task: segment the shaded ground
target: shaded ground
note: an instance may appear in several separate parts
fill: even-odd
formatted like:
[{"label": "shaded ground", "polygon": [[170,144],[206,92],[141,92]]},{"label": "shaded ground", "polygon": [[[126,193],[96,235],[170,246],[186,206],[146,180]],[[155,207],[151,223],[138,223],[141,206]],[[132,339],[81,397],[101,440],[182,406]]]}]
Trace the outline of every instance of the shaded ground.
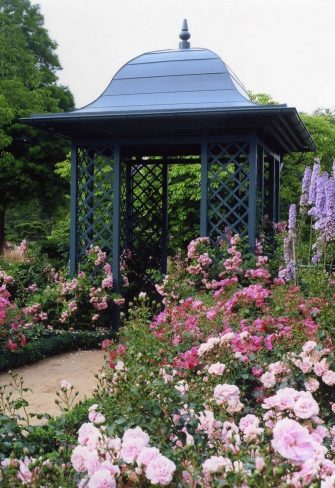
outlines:
[{"label": "shaded ground", "polygon": [[[100,371],[104,363],[104,353],[100,350],[92,350],[90,351],[77,351],[66,353],[37,362],[37,363],[13,370],[21,375],[24,380],[24,386],[31,389],[33,392],[27,392],[26,398],[29,402],[29,411],[36,413],[47,413],[51,415],[59,415],[60,411],[55,402],[56,397],[55,393],[60,387],[60,382],[65,379],[71,383],[79,393],[78,400],[91,396],[97,381],[94,375]],[[7,373],[0,373],[0,386],[7,383],[12,380]]]}]

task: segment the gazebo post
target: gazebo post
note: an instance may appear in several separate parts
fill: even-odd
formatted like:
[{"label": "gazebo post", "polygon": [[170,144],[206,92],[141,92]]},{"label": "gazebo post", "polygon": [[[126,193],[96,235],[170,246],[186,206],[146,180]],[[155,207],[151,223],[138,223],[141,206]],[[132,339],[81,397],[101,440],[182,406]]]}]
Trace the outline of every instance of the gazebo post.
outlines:
[{"label": "gazebo post", "polygon": [[72,141],[71,150],[71,178],[70,201],[70,256],[69,271],[71,276],[74,276],[77,270],[77,257],[78,249],[77,240],[78,236],[77,229],[77,192],[78,184],[77,149],[77,145]]},{"label": "gazebo post", "polygon": [[208,146],[207,139],[203,135],[201,143],[201,193],[200,216],[200,236],[203,237],[207,236],[208,226]]},{"label": "gazebo post", "polygon": [[162,185],[162,235],[161,246],[162,250],[161,259],[161,273],[166,275],[167,271],[168,244],[168,163],[163,159],[162,166],[163,164]]},{"label": "gazebo post", "polygon": [[[120,292],[120,214],[121,172],[120,149],[119,144],[114,144],[114,160],[113,183],[113,205],[112,226],[113,230],[112,249],[112,267],[114,286],[116,292]],[[119,329],[120,319],[120,313],[119,306],[114,304],[113,317],[112,316],[113,324],[113,330],[117,331]]]},{"label": "gazebo post", "polygon": [[256,235],[256,207],[257,177],[257,137],[256,133],[252,133],[250,138],[249,159],[249,185],[248,194],[249,192],[248,201],[248,239],[249,249],[252,253],[255,249]]}]

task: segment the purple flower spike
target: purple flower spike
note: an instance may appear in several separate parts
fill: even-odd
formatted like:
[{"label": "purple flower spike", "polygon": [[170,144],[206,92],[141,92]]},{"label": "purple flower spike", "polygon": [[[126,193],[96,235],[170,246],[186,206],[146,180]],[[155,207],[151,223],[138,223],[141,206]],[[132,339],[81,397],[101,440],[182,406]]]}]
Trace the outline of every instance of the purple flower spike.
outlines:
[{"label": "purple flower spike", "polygon": [[295,234],[296,230],[296,206],[295,204],[291,204],[289,210],[289,216],[288,227],[289,233]]},{"label": "purple flower spike", "polygon": [[316,158],[313,167],[311,178],[309,189],[308,202],[310,205],[314,205],[316,200],[317,188],[317,180],[319,176],[320,172],[320,160]]}]

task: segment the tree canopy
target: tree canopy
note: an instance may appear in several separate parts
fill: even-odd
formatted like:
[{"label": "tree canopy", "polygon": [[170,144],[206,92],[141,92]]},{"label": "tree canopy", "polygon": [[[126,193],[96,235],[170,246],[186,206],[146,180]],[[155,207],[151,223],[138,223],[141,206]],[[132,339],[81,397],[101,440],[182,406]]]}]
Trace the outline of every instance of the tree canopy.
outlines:
[{"label": "tree canopy", "polygon": [[50,39],[47,31],[44,26],[44,20],[38,5],[32,5],[29,0],[0,0],[0,249],[4,243],[4,222],[6,210],[19,201],[37,197],[43,206],[51,212],[55,195],[63,192],[64,183],[53,171],[55,162],[63,160],[68,150],[67,145],[59,138],[42,133],[20,122],[20,118],[35,112],[56,112],[73,109],[74,104],[72,94],[67,88],[57,84],[57,71],[61,68],[56,52],[56,43]]}]

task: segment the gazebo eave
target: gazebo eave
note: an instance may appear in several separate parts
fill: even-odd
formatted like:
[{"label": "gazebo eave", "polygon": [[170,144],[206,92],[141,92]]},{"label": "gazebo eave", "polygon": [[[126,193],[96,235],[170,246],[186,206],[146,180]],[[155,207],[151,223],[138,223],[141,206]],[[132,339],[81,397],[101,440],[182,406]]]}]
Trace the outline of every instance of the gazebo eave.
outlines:
[{"label": "gazebo eave", "polygon": [[236,107],[224,108],[212,108],[192,110],[185,109],[177,111],[160,110],[120,112],[79,113],[75,111],[67,113],[47,114],[35,114],[21,120],[27,124],[60,134],[65,137],[75,139],[79,137],[103,138],[120,137],[159,137],[178,135],[200,134],[206,131],[234,129],[239,128],[243,130],[253,127],[261,133],[265,139],[270,138],[275,144],[279,153],[316,151],[316,146],[295,108],[278,105],[269,106]]}]

